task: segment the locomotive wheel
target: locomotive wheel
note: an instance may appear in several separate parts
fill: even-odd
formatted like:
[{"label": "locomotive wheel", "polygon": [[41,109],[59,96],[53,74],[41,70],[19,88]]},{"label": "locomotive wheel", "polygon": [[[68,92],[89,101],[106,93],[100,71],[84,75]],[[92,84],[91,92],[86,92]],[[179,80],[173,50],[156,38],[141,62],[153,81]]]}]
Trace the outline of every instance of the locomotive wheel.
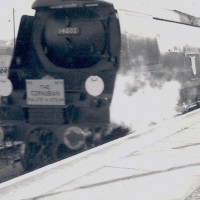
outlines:
[{"label": "locomotive wheel", "polygon": [[27,171],[31,171],[38,168],[42,167],[55,161],[54,152],[55,152],[56,144],[56,139],[54,135],[50,130],[42,128],[37,128],[33,130],[32,130],[30,134],[26,143],[25,151],[22,160],[22,164],[25,170]]}]

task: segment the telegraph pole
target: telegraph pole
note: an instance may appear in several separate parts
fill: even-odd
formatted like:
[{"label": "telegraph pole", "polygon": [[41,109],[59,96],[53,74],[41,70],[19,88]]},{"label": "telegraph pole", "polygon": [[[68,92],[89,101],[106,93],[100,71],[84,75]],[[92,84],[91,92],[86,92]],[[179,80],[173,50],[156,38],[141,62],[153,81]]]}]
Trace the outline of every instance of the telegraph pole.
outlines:
[{"label": "telegraph pole", "polygon": [[16,40],[15,42],[16,39],[15,36],[15,9],[13,7],[13,27],[14,41],[14,49],[15,47]]}]

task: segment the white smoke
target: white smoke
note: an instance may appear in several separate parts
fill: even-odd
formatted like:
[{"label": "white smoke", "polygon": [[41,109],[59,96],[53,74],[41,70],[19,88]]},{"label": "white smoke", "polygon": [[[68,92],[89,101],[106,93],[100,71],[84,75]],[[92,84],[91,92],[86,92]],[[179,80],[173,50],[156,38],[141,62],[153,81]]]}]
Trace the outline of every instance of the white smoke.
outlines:
[{"label": "white smoke", "polygon": [[113,98],[111,105],[110,112],[111,121],[116,124],[123,125],[127,126],[133,130],[140,130],[152,124],[157,123],[170,118],[177,114],[176,108],[180,97],[179,95],[180,91],[180,84],[176,81],[164,82],[161,86],[157,87],[152,87],[148,81],[145,81],[141,88],[134,89],[136,84],[136,80],[131,76],[124,75],[118,74],[115,87]]}]

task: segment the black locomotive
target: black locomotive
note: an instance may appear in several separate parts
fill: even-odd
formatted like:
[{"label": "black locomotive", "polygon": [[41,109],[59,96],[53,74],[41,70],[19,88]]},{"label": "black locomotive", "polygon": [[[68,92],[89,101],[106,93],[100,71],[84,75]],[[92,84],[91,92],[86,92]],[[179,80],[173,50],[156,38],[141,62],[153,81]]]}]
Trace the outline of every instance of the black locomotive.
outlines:
[{"label": "black locomotive", "polygon": [[25,169],[34,169],[97,145],[109,131],[109,107],[112,97],[116,73],[119,66],[120,44],[120,34],[119,23],[116,12],[112,4],[101,1],[96,1],[90,0],[86,1],[54,0],[36,0],[31,7],[36,10],[35,16],[22,16],[12,62],[11,63],[9,73],[9,79],[12,83],[13,87],[13,91],[11,95],[6,95],[2,97],[1,108],[1,135],[8,135],[17,140],[22,140],[26,141],[23,153],[23,164]]}]

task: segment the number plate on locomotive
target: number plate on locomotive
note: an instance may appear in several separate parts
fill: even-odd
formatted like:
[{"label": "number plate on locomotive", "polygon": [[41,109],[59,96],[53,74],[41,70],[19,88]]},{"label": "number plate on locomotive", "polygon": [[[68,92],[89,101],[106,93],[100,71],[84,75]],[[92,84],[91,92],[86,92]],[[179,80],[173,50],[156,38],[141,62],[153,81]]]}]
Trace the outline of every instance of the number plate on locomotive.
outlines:
[{"label": "number plate on locomotive", "polygon": [[80,34],[80,28],[78,27],[68,27],[64,28],[59,28],[58,31],[58,35],[75,35]]}]

